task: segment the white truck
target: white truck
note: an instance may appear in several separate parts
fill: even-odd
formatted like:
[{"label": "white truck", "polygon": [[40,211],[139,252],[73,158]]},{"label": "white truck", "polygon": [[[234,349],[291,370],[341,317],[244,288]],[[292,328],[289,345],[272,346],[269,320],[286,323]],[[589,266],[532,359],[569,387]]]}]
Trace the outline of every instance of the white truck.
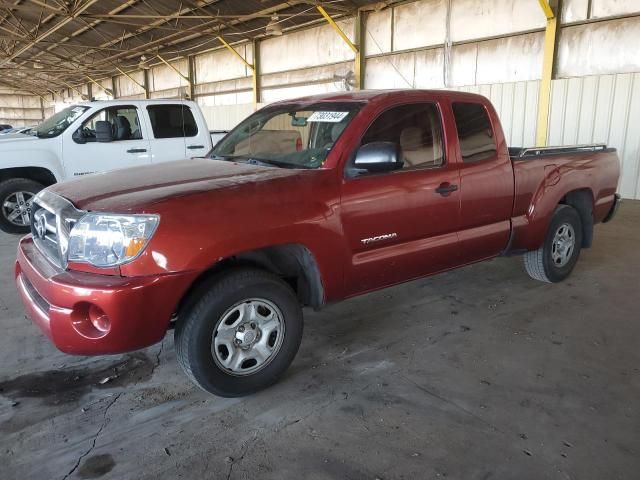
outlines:
[{"label": "white truck", "polygon": [[0,138],[0,230],[10,233],[29,232],[31,200],[36,193],[45,187],[69,178],[100,172],[140,165],[192,158],[206,155],[212,148],[212,138],[201,111],[195,102],[179,100],[113,100],[82,103],[70,106],[48,118],[35,128],[35,134]]}]

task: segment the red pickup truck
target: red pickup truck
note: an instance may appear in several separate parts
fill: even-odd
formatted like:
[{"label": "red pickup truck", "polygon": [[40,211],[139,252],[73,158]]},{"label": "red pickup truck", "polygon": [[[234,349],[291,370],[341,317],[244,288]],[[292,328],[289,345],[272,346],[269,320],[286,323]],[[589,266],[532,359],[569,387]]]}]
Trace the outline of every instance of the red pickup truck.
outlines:
[{"label": "red pickup truck", "polygon": [[537,280],[557,283],[571,274],[581,249],[592,245],[594,224],[611,220],[620,201],[616,191],[620,168],[615,150],[597,145],[566,148],[508,149],[496,112],[486,97],[456,92],[407,90],[403,91],[367,91],[314,96],[273,104],[251,115],[220,141],[207,158],[110,172],[58,184],[44,190],[35,197],[31,233],[20,241],[15,271],[17,287],[31,317],[62,352],[94,356],[143,348],[161,340],[169,329],[174,328],[177,357],[186,374],[204,390],[223,396],[241,396],[273,384],[296,356],[303,330],[302,306],[318,308],[325,304],[501,255],[523,254],[526,271]]}]

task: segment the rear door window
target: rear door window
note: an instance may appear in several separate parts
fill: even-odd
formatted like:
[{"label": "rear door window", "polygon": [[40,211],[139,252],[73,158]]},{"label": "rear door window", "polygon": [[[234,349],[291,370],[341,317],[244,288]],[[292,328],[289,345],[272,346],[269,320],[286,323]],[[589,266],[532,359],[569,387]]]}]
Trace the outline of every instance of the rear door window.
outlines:
[{"label": "rear door window", "polygon": [[152,105],[147,107],[154,135],[155,139],[194,137],[198,134],[198,127],[192,112],[188,106],[178,104],[173,105]]},{"label": "rear door window", "polygon": [[470,103],[456,102],[452,104],[457,131],[462,159],[464,163],[473,163],[496,157],[497,149],[495,142],[493,129],[487,112],[483,105],[478,103]]}]

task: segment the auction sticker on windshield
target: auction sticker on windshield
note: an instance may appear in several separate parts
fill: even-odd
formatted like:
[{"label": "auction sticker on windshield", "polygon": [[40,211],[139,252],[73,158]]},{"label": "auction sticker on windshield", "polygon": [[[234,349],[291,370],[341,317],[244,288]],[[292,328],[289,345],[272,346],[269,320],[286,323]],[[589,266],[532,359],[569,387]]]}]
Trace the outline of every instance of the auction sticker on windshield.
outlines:
[{"label": "auction sticker on windshield", "polygon": [[307,119],[308,122],[325,122],[336,123],[340,122],[347,116],[349,112],[329,111],[314,111]]}]

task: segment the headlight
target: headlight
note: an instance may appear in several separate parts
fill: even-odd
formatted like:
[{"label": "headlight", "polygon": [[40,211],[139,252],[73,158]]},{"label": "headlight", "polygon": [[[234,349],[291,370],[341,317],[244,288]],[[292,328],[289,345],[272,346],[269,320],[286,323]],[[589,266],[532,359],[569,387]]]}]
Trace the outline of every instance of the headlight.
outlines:
[{"label": "headlight", "polygon": [[74,226],[71,231],[69,240],[68,257],[68,262],[85,262],[100,267],[108,267],[122,264],[134,259],[142,253],[159,224],[159,215],[127,215],[88,213],[81,218]]}]

